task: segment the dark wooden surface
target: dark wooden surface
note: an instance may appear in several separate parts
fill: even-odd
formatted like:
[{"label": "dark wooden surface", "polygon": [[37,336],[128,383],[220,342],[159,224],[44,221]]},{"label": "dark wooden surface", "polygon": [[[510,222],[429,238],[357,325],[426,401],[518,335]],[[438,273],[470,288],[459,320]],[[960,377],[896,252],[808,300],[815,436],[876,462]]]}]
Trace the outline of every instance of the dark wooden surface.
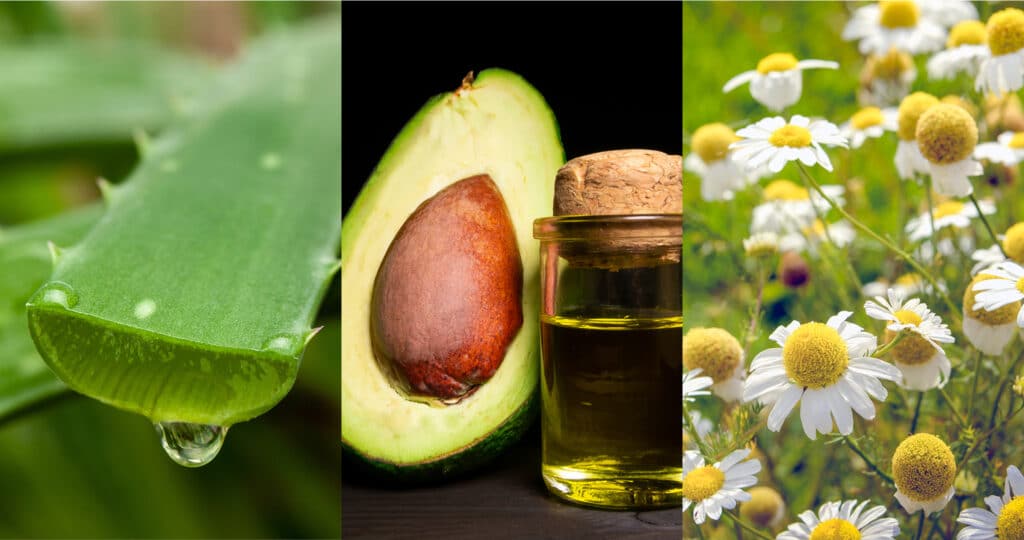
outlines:
[{"label": "dark wooden surface", "polygon": [[680,540],[682,515],[679,508],[649,511],[608,511],[586,508],[564,503],[548,493],[540,477],[540,436],[536,424],[520,442],[475,474],[440,485],[420,487],[388,487],[364,476],[346,465],[342,475],[342,538],[346,540],[362,538],[400,539],[405,538],[425,539],[442,538],[448,540],[468,538],[478,539],[651,539]]}]

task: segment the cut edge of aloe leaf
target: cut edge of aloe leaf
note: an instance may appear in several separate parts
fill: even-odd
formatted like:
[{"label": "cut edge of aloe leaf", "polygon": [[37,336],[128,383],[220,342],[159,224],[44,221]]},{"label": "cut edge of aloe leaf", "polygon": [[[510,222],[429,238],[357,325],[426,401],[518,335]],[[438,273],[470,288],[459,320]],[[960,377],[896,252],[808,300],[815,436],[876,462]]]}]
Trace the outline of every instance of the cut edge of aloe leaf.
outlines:
[{"label": "cut edge of aloe leaf", "polygon": [[[154,422],[175,421],[225,426],[249,419],[270,409],[288,393],[296,378],[304,343],[312,336],[282,336],[271,340],[263,350],[232,349],[187,341],[77,313],[61,305],[50,283],[38,291],[29,303],[29,328],[42,355],[50,360],[49,367],[74,390],[115,407],[144,415]],[[118,376],[129,371],[123,364],[136,364],[132,377]],[[244,381],[247,391],[241,391],[235,386]],[[41,333],[40,325],[45,325],[49,330]],[[174,404],[170,406],[164,404],[169,398]],[[252,393],[254,385],[262,391]],[[103,358],[105,362],[95,362],[95,358]]]}]

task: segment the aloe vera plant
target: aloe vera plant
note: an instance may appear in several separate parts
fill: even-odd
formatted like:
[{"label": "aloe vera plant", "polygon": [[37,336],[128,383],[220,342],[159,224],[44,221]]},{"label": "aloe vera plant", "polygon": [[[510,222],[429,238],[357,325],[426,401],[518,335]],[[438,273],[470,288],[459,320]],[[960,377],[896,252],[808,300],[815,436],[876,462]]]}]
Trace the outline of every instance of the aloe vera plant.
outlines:
[{"label": "aloe vera plant", "polygon": [[337,271],[340,228],[340,35],[336,21],[265,38],[223,75],[191,119],[171,127],[149,145],[139,166],[123,186],[105,186],[106,212],[80,243],[54,250],[54,272],[28,302],[29,329],[44,360],[70,388],[111,405],[144,415],[156,424],[169,455],[184,465],[201,465],[213,457],[228,426],[261,414],[283,398],[294,382],[305,344],[315,334],[311,323],[332,275]]},{"label": "aloe vera plant", "polygon": [[43,221],[0,230],[0,266],[3,270],[3,277],[0,281],[0,419],[10,416],[35,403],[66,391],[66,386],[57,379],[40,358],[30,337],[25,320],[25,301],[49,276],[51,268],[50,255],[46,245],[48,241],[67,243],[78,241],[100,217],[102,209],[98,206],[93,206]]}]

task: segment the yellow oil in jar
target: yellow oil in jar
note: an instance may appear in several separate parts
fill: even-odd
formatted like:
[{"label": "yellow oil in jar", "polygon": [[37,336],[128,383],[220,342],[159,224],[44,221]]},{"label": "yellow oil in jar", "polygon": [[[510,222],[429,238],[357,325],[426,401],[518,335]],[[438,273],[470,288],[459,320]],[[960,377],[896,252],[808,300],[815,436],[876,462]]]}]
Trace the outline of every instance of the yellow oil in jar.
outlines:
[{"label": "yellow oil in jar", "polygon": [[682,472],[680,439],[682,322],[680,313],[654,313],[642,316],[593,318],[568,316],[542,316],[542,420],[543,439],[542,476],[550,491],[563,498],[584,505],[608,508],[655,508],[681,505]]}]

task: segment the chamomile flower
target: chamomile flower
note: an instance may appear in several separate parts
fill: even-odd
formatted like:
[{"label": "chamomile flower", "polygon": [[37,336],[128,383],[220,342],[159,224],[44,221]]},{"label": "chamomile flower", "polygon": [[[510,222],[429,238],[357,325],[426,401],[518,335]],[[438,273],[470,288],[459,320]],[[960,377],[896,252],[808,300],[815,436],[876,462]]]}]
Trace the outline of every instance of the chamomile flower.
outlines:
[{"label": "chamomile flower", "polygon": [[912,390],[924,391],[932,388],[944,386],[950,375],[951,363],[941,347],[940,343],[953,343],[954,339],[947,325],[942,322],[940,317],[917,299],[905,300],[905,296],[893,289],[888,289],[888,299],[877,296],[874,301],[867,301],[864,306],[868,317],[889,322],[886,328],[886,341],[890,342],[898,337],[901,332],[907,332],[889,352],[903,376],[901,385]]},{"label": "chamomile flower", "polygon": [[859,40],[859,49],[862,54],[874,53],[881,54],[894,48],[914,54],[936,51],[941,48],[946,39],[946,32],[942,25],[928,17],[923,17],[919,5],[911,0],[883,0],[877,4],[859,8],[854,14],[843,30],[842,40]]},{"label": "chamomile flower", "polygon": [[974,189],[968,177],[980,175],[983,171],[981,164],[972,157],[978,138],[978,131],[974,119],[963,109],[954,105],[940,103],[929,108],[921,115],[916,127],[915,136],[921,153],[929,163],[929,172],[934,180],[935,190],[939,194],[957,197],[964,197],[971,194]]},{"label": "chamomile flower", "polygon": [[712,378],[714,383],[711,387],[711,392],[726,401],[737,401],[742,395],[744,378],[746,374],[742,347],[736,338],[726,330],[719,328],[709,328],[697,327],[689,330],[683,337],[683,364],[685,369],[701,369],[702,373]]},{"label": "chamomile flower", "polygon": [[709,395],[711,391],[705,390],[714,384],[713,378],[705,376],[700,376],[702,370],[698,368],[683,373],[682,384],[682,393],[683,401],[694,401],[695,396]]},{"label": "chamomile flower", "polygon": [[897,489],[895,496],[905,510],[911,514],[919,510],[927,514],[941,510],[953,496],[955,490],[953,485],[956,474],[956,463],[949,446],[936,436],[925,433],[918,433],[908,437],[897,447],[892,458],[892,476]]},{"label": "chamomile flower", "polygon": [[782,251],[805,251],[813,255],[817,255],[817,247],[823,242],[831,241],[835,247],[841,248],[850,244],[856,236],[854,228],[844,219],[827,225],[819,219],[815,219],[812,223],[797,231],[786,234],[780,240],[779,246]]},{"label": "chamomile flower", "polygon": [[975,149],[974,156],[977,159],[984,159],[993,162],[1009,165],[1016,165],[1024,159],[1024,132],[1004,132],[997,137],[997,142],[989,142],[978,144]]},{"label": "chamomile flower", "polygon": [[780,525],[785,516],[786,506],[782,496],[775,490],[766,486],[755,486],[748,491],[752,498],[741,504],[739,511],[741,516],[761,528],[774,529]]},{"label": "chamomile flower", "polygon": [[812,59],[798,61],[791,53],[773,53],[761,59],[754,70],[744,72],[730,79],[723,87],[723,92],[727,93],[740,86],[749,82],[752,97],[773,111],[778,112],[798,101],[802,91],[802,69],[838,69],[838,62]]},{"label": "chamomile flower", "polygon": [[[932,220],[937,232],[946,228],[965,229],[971,226],[971,220],[978,217],[977,209],[972,205],[953,200],[949,200],[936,205],[933,209],[930,218],[928,211],[909,220],[906,227],[906,231],[910,240],[917,241],[929,238],[932,234]],[[987,200],[979,200],[978,205],[986,216],[994,213],[996,209],[993,203]]]},{"label": "chamomile flower", "polygon": [[723,509],[732,509],[740,502],[750,500],[751,496],[742,489],[757,484],[756,474],[762,469],[759,460],[746,460],[750,453],[750,449],[740,449],[732,452],[721,461],[711,465],[705,465],[704,458],[696,451],[686,451],[683,456],[682,511],[686,512],[690,506],[694,505],[693,516],[694,522],[699,525],[707,518],[719,520]]},{"label": "chamomile flower", "polygon": [[[1024,268],[1012,261],[1006,261],[986,270],[985,274],[993,276],[992,279],[988,279],[974,285],[972,290],[977,293],[972,309],[976,310],[980,308],[986,311],[995,311],[1005,306],[1020,302],[1024,297]],[[1024,328],[1024,307],[1017,311],[1016,320],[1017,326]]]},{"label": "chamomile flower", "polygon": [[868,56],[860,78],[860,87],[858,91],[858,100],[861,104],[879,107],[887,107],[898,104],[907,96],[912,85],[917,76],[913,58],[905,52],[892,48],[889,52],[883,55],[872,55]]},{"label": "chamomile flower", "polygon": [[898,126],[897,119],[897,110],[893,108],[882,109],[872,106],[863,108],[857,112],[845,123],[840,126],[840,134],[850,140],[851,147],[855,149],[861,147],[867,138],[877,138],[882,136],[885,131],[896,131]]},{"label": "chamomile flower", "polygon": [[1006,346],[1013,338],[1017,332],[1016,317],[1022,305],[1020,301],[1012,302],[993,310],[986,310],[981,307],[976,307],[978,292],[975,287],[987,280],[996,279],[996,276],[989,274],[987,270],[974,278],[966,288],[963,298],[963,322],[962,326],[965,337],[970,341],[973,346],[986,355],[995,356],[1001,355]]},{"label": "chamomile flower", "polygon": [[[762,194],[764,201],[753,209],[750,229],[752,234],[770,232],[782,235],[801,230],[810,225],[819,213],[828,212],[829,203],[816,192],[811,192],[789,180],[777,178],[765,186]],[[840,205],[844,204],[843,195],[845,188],[840,185],[821,185],[822,191],[831,199]]]},{"label": "chamomile flower", "polygon": [[1014,8],[1006,8],[995,13],[987,20],[987,41],[991,56],[982,62],[975,84],[975,89],[985,93],[1002,94],[1008,92],[1014,92],[1024,86],[1024,11]]},{"label": "chamomile flower", "polygon": [[745,384],[744,399],[750,401],[757,399],[764,403],[775,403],[766,422],[770,430],[779,431],[785,420],[799,401],[801,422],[806,435],[813,440],[817,433],[831,433],[834,421],[841,434],[848,435],[853,431],[853,411],[866,419],[874,419],[875,410],[869,396],[883,402],[888,394],[879,379],[898,381],[902,375],[895,366],[868,356],[876,348],[877,339],[857,325],[845,321],[853,313],[844,311],[832,317],[824,324],[815,322],[805,323],[794,321],[788,325],[778,327],[769,337],[782,347],[765,350],[757,355],[750,366],[751,372]]},{"label": "chamomile flower", "polygon": [[892,540],[900,533],[898,521],[894,518],[882,517],[885,513],[885,507],[880,505],[868,509],[869,501],[848,500],[843,502],[835,501],[823,504],[816,513],[812,510],[806,510],[799,515],[801,522],[789,525],[788,530],[778,535],[776,540],[817,540],[822,539],[853,540]]},{"label": "chamomile flower", "polygon": [[929,0],[919,3],[921,15],[945,27],[955,27],[958,23],[970,20],[977,20],[979,15],[973,3],[968,0]]},{"label": "chamomile flower", "polygon": [[930,77],[934,79],[950,79],[963,72],[971,76],[976,74],[982,61],[990,56],[989,49],[986,42],[987,35],[984,23],[976,20],[965,20],[953,27],[947,40],[946,49],[937,53],[927,61],[927,69]]},{"label": "chamomile flower", "polygon": [[1016,466],[1010,465],[1007,469],[1003,496],[991,495],[983,499],[989,509],[979,508],[964,509],[957,518],[958,522],[967,526],[958,533],[957,540],[989,540],[995,538],[1016,540],[1024,537],[1024,476]]},{"label": "chamomile flower", "polygon": [[721,123],[703,125],[694,132],[691,145],[692,151],[684,162],[685,168],[701,177],[701,194],[703,199],[709,201],[731,200],[735,191],[742,189],[759,178],[759,171],[746,169],[741,162],[737,161],[728,146],[739,139],[731,128]]},{"label": "chamomile flower", "polygon": [[840,135],[837,127],[832,123],[822,120],[811,121],[806,116],[794,115],[788,123],[783,117],[775,117],[765,118],[752,125],[741,129],[736,133],[743,139],[732,144],[730,148],[735,149],[737,158],[745,160],[748,168],[755,168],[767,164],[769,170],[774,173],[780,172],[787,162],[798,160],[808,166],[819,164],[828,171],[832,171],[832,164],[822,145],[847,147],[847,140]]},{"label": "chamomile flower", "polygon": [[895,157],[895,164],[900,177],[904,179],[913,178],[915,173],[927,173],[929,169],[928,162],[921,153],[916,140],[916,129],[920,116],[931,107],[939,104],[939,100],[932,95],[922,92],[916,92],[903,99],[898,108],[898,127],[897,131],[899,140]]},{"label": "chamomile flower", "polygon": [[1009,259],[1019,264],[1024,264],[1024,222],[1018,222],[1013,225],[1003,234],[997,235],[1001,245],[993,245],[988,248],[976,250],[971,256],[977,263],[971,270],[972,275],[1006,260]]},{"label": "chamomile flower", "polygon": [[753,234],[742,241],[746,256],[753,258],[768,258],[776,255],[779,251],[779,238],[777,234],[773,232],[761,232]]}]

